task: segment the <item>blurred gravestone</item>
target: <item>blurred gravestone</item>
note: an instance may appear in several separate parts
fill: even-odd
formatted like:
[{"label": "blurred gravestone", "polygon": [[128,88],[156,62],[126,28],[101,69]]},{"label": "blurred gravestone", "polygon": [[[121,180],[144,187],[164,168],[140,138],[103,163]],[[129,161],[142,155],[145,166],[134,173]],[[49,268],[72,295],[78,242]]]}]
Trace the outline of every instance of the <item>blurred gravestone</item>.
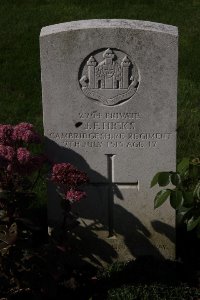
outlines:
[{"label": "blurred gravestone", "polygon": [[[65,23],[42,28],[40,39],[41,49],[42,87],[44,122],[44,130],[46,138],[46,149],[50,158],[58,162],[64,161],[72,163],[88,173],[91,182],[87,189],[88,197],[76,206],[82,225],[82,233],[89,249],[93,249],[97,259],[111,261],[114,257],[125,260],[140,255],[155,255],[173,259],[175,255],[174,237],[175,217],[173,211],[167,203],[157,211],[153,209],[153,200],[157,189],[150,190],[150,182],[156,172],[175,170],[176,162],[176,108],[177,86],[177,27],[149,22],[125,20],[89,20]],[[54,187],[49,186],[49,201],[48,208],[50,225],[60,221],[61,214]],[[108,244],[113,251],[106,253],[105,247],[101,247],[101,240],[104,246]]]}]

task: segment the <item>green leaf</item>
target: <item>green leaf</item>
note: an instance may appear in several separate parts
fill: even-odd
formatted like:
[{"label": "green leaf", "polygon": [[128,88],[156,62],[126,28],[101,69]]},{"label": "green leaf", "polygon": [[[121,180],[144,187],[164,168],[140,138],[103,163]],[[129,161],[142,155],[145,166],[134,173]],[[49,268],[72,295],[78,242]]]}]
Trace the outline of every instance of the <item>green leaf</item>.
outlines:
[{"label": "green leaf", "polygon": [[177,214],[176,218],[177,224],[185,223],[185,222],[188,218],[187,219],[188,214],[190,217],[192,214],[192,212],[193,208],[189,207],[191,208],[187,208],[183,206],[182,207],[181,206],[177,212]]},{"label": "green leaf", "polygon": [[171,190],[167,189],[163,190],[160,190],[162,191],[158,192],[154,200],[154,208],[158,208],[160,206],[166,201],[169,196],[171,192]]},{"label": "green leaf", "polygon": [[[193,206],[191,207],[186,209],[184,214],[183,217],[183,223],[186,223],[187,225],[188,220],[189,220],[194,216],[196,216],[195,212],[196,214],[196,212]],[[182,209],[183,208],[179,209],[182,210]]]},{"label": "green leaf", "polygon": [[170,202],[171,206],[175,209],[179,209],[183,204],[183,200],[182,193],[180,190],[173,190],[172,192],[171,190],[170,198]]},{"label": "green leaf", "polygon": [[194,193],[190,192],[183,191],[182,193],[184,201],[184,206],[187,207],[191,207],[194,203],[194,199],[193,194]]},{"label": "green leaf", "polygon": [[159,186],[167,186],[169,184],[170,180],[170,176],[171,176],[170,172],[161,172],[158,177],[158,182]]},{"label": "green leaf", "polygon": [[194,179],[198,179],[199,175],[199,166],[195,165],[191,165],[193,164],[189,165],[191,166],[190,173],[192,178]]},{"label": "green leaf", "polygon": [[198,216],[193,216],[188,220],[187,225],[187,231],[189,231],[193,230],[196,226],[200,224],[200,216],[196,217]]},{"label": "green leaf", "polygon": [[193,196],[198,198],[200,201],[200,180],[195,187],[193,194]]},{"label": "green leaf", "polygon": [[151,182],[150,188],[151,187],[155,186],[158,182],[158,178],[160,173],[161,172],[156,173]]},{"label": "green leaf", "polygon": [[180,185],[181,183],[181,178],[180,174],[173,172],[171,175],[170,180],[171,178],[171,183],[176,186]]},{"label": "green leaf", "polygon": [[187,170],[188,170],[189,166],[189,161],[190,161],[188,157],[185,158],[184,157],[180,163],[179,163],[177,167],[177,171],[182,175],[184,175]]}]

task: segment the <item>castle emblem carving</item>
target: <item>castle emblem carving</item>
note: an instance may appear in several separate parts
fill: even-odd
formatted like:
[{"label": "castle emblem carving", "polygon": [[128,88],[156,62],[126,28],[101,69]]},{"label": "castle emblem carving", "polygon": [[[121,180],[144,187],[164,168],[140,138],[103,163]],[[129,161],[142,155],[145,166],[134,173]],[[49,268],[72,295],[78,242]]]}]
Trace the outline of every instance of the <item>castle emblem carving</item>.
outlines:
[{"label": "castle emblem carving", "polygon": [[93,53],[85,59],[80,69],[79,76],[79,80],[80,86],[84,94],[88,97],[95,100],[99,101],[103,104],[109,106],[115,105],[125,101],[131,98],[135,93],[138,87],[139,83],[139,78],[138,71],[136,66],[125,53],[121,51],[116,49],[112,49],[108,48],[108,49],[101,50]]}]

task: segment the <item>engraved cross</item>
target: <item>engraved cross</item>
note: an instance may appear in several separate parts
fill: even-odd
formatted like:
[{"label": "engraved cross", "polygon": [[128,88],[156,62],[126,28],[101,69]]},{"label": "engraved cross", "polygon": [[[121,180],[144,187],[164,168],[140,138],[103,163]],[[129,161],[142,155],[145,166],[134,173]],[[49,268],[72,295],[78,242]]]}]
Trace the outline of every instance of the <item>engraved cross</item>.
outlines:
[{"label": "engraved cross", "polygon": [[108,223],[109,237],[115,236],[114,235],[114,191],[115,187],[127,189],[137,189],[139,192],[139,181],[135,182],[123,182],[125,183],[118,182],[114,180],[114,160],[115,154],[106,154],[107,158],[108,181],[109,182],[102,183],[98,182],[94,183],[91,184],[94,186],[107,186],[108,188]]}]

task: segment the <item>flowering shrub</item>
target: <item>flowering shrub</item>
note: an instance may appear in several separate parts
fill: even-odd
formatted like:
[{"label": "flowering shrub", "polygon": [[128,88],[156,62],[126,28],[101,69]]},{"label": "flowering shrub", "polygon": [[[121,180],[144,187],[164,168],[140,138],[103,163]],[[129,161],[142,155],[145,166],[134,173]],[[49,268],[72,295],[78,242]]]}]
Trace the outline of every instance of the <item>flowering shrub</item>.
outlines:
[{"label": "flowering shrub", "polygon": [[31,150],[31,144],[40,144],[41,140],[39,134],[35,130],[32,124],[26,123],[20,123],[14,126],[12,125],[6,125],[0,124],[0,211],[4,210],[10,221],[10,226],[17,211],[19,212],[19,205],[18,200],[24,198],[28,199],[32,191],[41,168],[45,161],[44,155],[40,153],[33,154]]},{"label": "flowering shrub", "polygon": [[81,186],[89,182],[88,177],[86,173],[77,169],[76,167],[69,163],[59,163],[53,165],[51,177],[52,182],[57,185],[57,191],[61,198],[61,206],[63,210],[63,221],[58,228],[54,228],[51,234],[55,243],[56,243],[58,248],[64,251],[69,248],[69,242],[71,233],[74,228],[78,225],[77,216],[72,213],[71,209],[74,202],[78,202],[86,196],[86,193],[80,189],[80,185]]},{"label": "flowering shrub", "polygon": [[[37,240],[46,241],[47,230],[43,231],[37,218],[35,223],[33,218],[27,218],[26,212],[28,212],[30,201],[35,200],[35,193],[33,193],[33,189],[40,175],[41,168],[46,160],[43,154],[36,150],[36,144],[41,143],[41,138],[35,130],[32,124],[26,123],[21,123],[14,126],[10,125],[0,125],[0,258],[1,262],[0,267],[0,280],[4,279],[10,291],[14,287],[19,294],[27,287],[31,293],[36,291],[46,299],[47,293],[51,299],[53,290],[56,298],[56,291],[64,275],[64,280],[70,280],[74,273],[67,265],[63,266],[63,262],[70,253],[70,236],[74,227],[78,224],[77,217],[72,213],[71,208],[72,203],[79,201],[85,197],[86,193],[80,189],[82,185],[86,184],[88,180],[87,174],[79,170],[69,163],[54,164],[50,180],[57,186],[58,192],[62,199],[61,204],[63,211],[63,221],[61,225],[53,228],[49,243],[36,250],[30,249],[30,245],[37,246]],[[36,287],[35,283],[41,274],[41,278]],[[49,278],[51,287],[49,290]],[[47,278],[46,282],[42,278]]]},{"label": "flowering shrub", "polygon": [[41,139],[39,135],[35,131],[33,125],[28,123],[21,123],[15,126],[9,125],[0,125],[0,188],[4,190],[19,190],[23,186],[18,184],[24,176],[29,175],[40,169],[44,162],[44,155],[41,154],[33,155],[28,148],[32,144],[36,144],[40,143]]},{"label": "flowering shrub", "polygon": [[[35,200],[35,195],[32,190],[40,176],[41,168],[46,160],[43,154],[36,152],[35,144],[41,143],[41,138],[36,132],[32,124],[26,123],[21,123],[14,126],[10,125],[0,125],[0,262],[0,281],[4,282],[6,287],[2,290],[0,286],[0,293],[6,296],[15,293],[19,297],[25,293],[27,298],[34,296],[34,298],[49,299],[57,298],[57,291],[63,283],[70,282],[74,277],[75,273],[72,266],[68,266],[68,258],[71,262],[71,243],[72,231],[77,224],[77,217],[72,213],[71,208],[72,203],[79,201],[85,197],[86,193],[80,189],[82,185],[86,184],[88,180],[87,174],[79,170],[69,163],[54,164],[50,180],[57,186],[58,192],[62,199],[61,204],[63,211],[63,221],[61,226],[54,227],[48,244],[47,241],[47,228],[42,229],[40,221],[38,223],[38,216],[35,220],[31,209],[31,217],[27,217],[30,201]],[[40,244],[38,247],[38,241],[46,244]]]}]

